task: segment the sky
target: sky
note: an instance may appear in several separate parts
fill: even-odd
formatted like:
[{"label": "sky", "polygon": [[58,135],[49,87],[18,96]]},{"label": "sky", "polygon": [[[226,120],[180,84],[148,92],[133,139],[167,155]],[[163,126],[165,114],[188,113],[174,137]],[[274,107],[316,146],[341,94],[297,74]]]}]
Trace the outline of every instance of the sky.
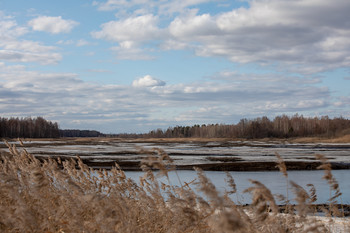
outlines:
[{"label": "sky", "polygon": [[179,125],[210,124],[234,124],[243,118],[251,119],[263,116],[271,118],[284,114],[291,116],[297,113],[308,117],[323,116],[350,118],[350,0],[344,0],[194,0],[36,0],[0,0],[0,117],[34,117],[41,116],[48,120],[57,122],[62,129],[92,129],[107,133],[140,133],[159,128],[163,129]]}]

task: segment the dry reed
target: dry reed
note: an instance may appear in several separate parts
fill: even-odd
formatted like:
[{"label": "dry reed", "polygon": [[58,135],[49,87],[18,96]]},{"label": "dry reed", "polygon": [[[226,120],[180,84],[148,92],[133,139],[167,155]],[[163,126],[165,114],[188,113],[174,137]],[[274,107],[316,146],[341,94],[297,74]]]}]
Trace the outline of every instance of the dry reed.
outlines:
[{"label": "dry reed", "polygon": [[[309,220],[305,218],[309,205],[313,202],[315,195],[312,190],[311,196],[297,184],[292,183],[298,199],[298,214],[281,214],[274,198],[269,189],[258,181],[251,181],[253,186],[245,191],[252,193],[252,203],[246,207],[235,202],[228,196],[237,192],[233,177],[228,172],[227,181],[231,190],[222,195],[200,169],[196,169],[198,177],[192,184],[185,183],[179,187],[172,185],[169,180],[165,183],[160,182],[151,170],[158,169],[160,174],[168,177],[168,172],[175,169],[169,156],[163,151],[159,149],[148,150],[149,158],[142,163],[145,173],[138,183],[127,177],[117,164],[108,172],[104,170],[93,170],[84,164],[79,157],[75,160],[48,159],[44,161],[40,161],[23,149],[19,150],[13,145],[8,144],[9,152],[1,152],[0,163],[0,232],[124,232],[267,232],[328,232],[322,222],[315,219]],[[329,200],[333,201],[338,197],[338,187],[335,179],[327,173],[327,178],[335,193]],[[283,162],[281,159],[279,163],[284,174]],[[192,189],[194,184],[198,191]]]}]

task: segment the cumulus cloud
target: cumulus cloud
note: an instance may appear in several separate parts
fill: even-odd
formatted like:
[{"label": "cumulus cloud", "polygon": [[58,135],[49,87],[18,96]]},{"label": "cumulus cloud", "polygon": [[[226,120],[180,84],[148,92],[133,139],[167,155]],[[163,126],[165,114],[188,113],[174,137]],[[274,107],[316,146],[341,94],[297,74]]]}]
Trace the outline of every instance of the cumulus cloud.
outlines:
[{"label": "cumulus cloud", "polygon": [[[195,82],[170,85],[149,75],[135,79],[130,85],[106,85],[84,81],[75,73],[48,73],[30,70],[23,66],[6,64],[6,62],[38,62],[42,64],[56,63],[62,58],[55,46],[48,46],[38,42],[20,39],[28,32],[28,28],[19,26],[12,18],[0,18],[0,66],[0,112],[17,116],[36,115],[47,116],[53,120],[59,120],[62,127],[78,128],[76,124],[82,124],[107,132],[122,132],[145,131],[156,128],[161,125],[166,126],[180,124],[234,122],[243,117],[249,118],[263,115],[305,113],[313,112],[330,114],[347,113],[342,108],[349,105],[349,97],[335,98],[331,96],[331,91],[323,85],[321,78],[297,75],[263,74],[241,74],[229,71],[220,72],[209,78]],[[272,64],[277,63],[282,71],[293,69],[303,73],[311,73],[343,66],[349,67],[350,57],[349,5],[348,1],[335,0],[331,2],[266,0],[249,1],[249,7],[231,10],[216,15],[199,13],[195,10],[180,10],[204,2],[200,0],[187,1],[150,1],[150,10],[133,12],[124,19],[118,19],[102,24],[99,31],[91,32],[93,37],[115,43],[111,49],[118,59],[153,59],[152,53],[155,45],[164,50],[192,50],[199,56],[214,56],[226,58],[234,62],[243,63],[257,62],[263,64]],[[146,4],[144,0],[121,1],[117,0],[107,0],[106,4],[94,2],[100,7],[120,9],[125,3],[130,9],[136,6]],[[41,29],[52,33],[69,32],[72,28],[60,26],[55,29],[53,25],[46,26],[42,23]],[[153,7],[169,12],[176,11],[182,13],[170,15],[157,15]],[[76,40],[59,42],[76,44]],[[82,40],[76,45],[83,45],[88,42]],[[106,72],[101,69],[88,72]],[[64,19],[54,17],[57,22]],[[110,125],[117,125],[113,130]],[[30,26],[34,28],[34,20]]]},{"label": "cumulus cloud", "polygon": [[42,64],[52,64],[56,63],[62,59],[61,55],[55,51],[57,47],[43,45],[42,43],[28,40],[21,39],[21,36],[25,35],[28,31],[27,28],[17,25],[17,21],[10,19],[4,19],[0,17],[0,59],[4,61],[17,62],[38,62]]},{"label": "cumulus cloud", "polygon": [[[286,0],[263,0],[249,1],[247,6],[216,14],[199,14],[197,10],[188,8],[210,1],[201,0],[185,1],[169,1],[158,2],[151,1],[150,6],[157,8],[146,15],[131,14],[126,19],[107,22],[101,25],[101,30],[91,33],[96,38],[117,42],[123,53],[122,57],[126,57],[127,52],[136,54],[132,49],[144,50],[143,56],[150,52],[144,49],[150,46],[159,45],[158,49],[171,50],[177,50],[182,49],[193,50],[197,56],[213,57],[223,57],[235,63],[258,63],[264,65],[280,65],[281,69],[305,74],[309,74],[333,69],[350,66],[350,43],[348,39],[350,35],[350,18],[348,14],[350,10],[350,2],[346,0],[325,1],[321,2],[305,0],[292,1]],[[128,1],[110,0],[102,3],[95,3],[102,9],[119,9],[123,7],[133,9],[145,5],[144,1]],[[169,16],[164,16],[159,12],[174,11],[182,13]],[[170,23],[159,28],[160,21]]]},{"label": "cumulus cloud", "polygon": [[16,41],[18,40],[6,41],[0,41],[0,48],[3,48],[0,51],[0,59],[15,62],[38,62],[44,64],[49,64],[56,63],[62,59],[61,55],[57,53],[53,52],[56,48],[52,46],[46,46],[39,44],[41,43],[26,40]]},{"label": "cumulus cloud", "polygon": [[[47,73],[27,70],[25,66],[8,66],[0,62],[0,112],[4,113],[2,117],[21,116],[43,116],[49,119],[58,121],[62,128],[75,128],[79,127],[77,120],[86,127],[94,129],[104,130],[104,132],[133,132],[133,130],[137,130],[136,123],[141,122],[146,123],[152,121],[152,113],[156,110],[149,107],[159,103],[159,99],[155,95],[141,89],[136,89],[131,86],[107,85],[85,82],[80,79],[75,73]],[[113,124],[117,127],[110,131]]]},{"label": "cumulus cloud", "polygon": [[169,26],[169,31],[178,41],[199,44],[195,49],[196,54],[200,56],[220,56],[225,57],[234,62],[243,63],[257,62],[264,64],[278,63],[301,64],[304,71],[310,73],[350,65],[350,44],[346,37],[350,35],[348,12],[350,8],[350,3],[345,0],[338,0],[330,2],[320,2],[303,0],[297,1],[273,0],[268,1],[258,0],[250,2],[249,8],[240,8],[214,16],[208,14],[184,16],[179,16],[173,20]]},{"label": "cumulus cloud", "polygon": [[44,65],[56,63],[62,59],[61,55],[57,53],[32,53],[24,51],[0,50],[0,59],[3,60],[13,62],[38,62]]},{"label": "cumulus cloud", "polygon": [[205,36],[210,35],[215,35],[220,32],[217,27],[216,23],[212,19],[212,17],[208,14],[204,14],[202,15],[192,15],[184,17],[178,17],[174,19],[171,23],[169,27],[170,33],[174,36],[178,38],[182,38],[184,39],[188,38],[190,39],[194,35],[197,37]]},{"label": "cumulus cloud", "polygon": [[3,40],[16,38],[25,34],[28,32],[27,28],[19,26],[18,26],[16,21],[12,20],[8,20],[7,18],[0,17],[0,40]]},{"label": "cumulus cloud", "polygon": [[[130,85],[105,85],[83,81],[76,73],[51,73],[28,70],[25,66],[14,65],[10,66],[0,62],[0,112],[8,114],[3,116],[43,116],[53,120],[58,120],[62,128],[80,128],[84,126],[108,132],[144,132],[162,126],[195,124],[225,122],[234,122],[243,117],[255,117],[263,115],[271,116],[282,113],[293,114],[297,112],[304,114],[314,111],[321,113],[329,109],[340,110],[342,105],[350,103],[347,97],[337,99],[333,101],[330,97],[330,91],[315,80],[307,80],[296,77],[284,77],[274,74],[256,75],[252,74],[243,76],[230,72],[217,73],[210,81],[165,85],[165,82],[148,75],[137,79]],[[81,125],[77,125],[76,121],[78,119]],[[114,124],[115,128],[111,129]]]},{"label": "cumulus cloud", "polygon": [[146,15],[138,16],[134,17],[130,17],[126,19],[117,21],[112,21],[105,23],[101,25],[101,31],[96,31],[91,33],[93,37],[111,41],[116,42],[120,45],[110,48],[113,52],[117,53],[117,58],[125,60],[148,60],[153,59],[153,56],[149,55],[147,50],[142,49],[142,45],[148,41],[157,40],[163,37],[164,31],[157,27],[158,17],[150,14]]},{"label": "cumulus cloud", "polygon": [[79,25],[79,23],[75,21],[62,19],[61,15],[56,17],[46,16],[40,16],[36,18],[29,21],[28,24],[35,31],[43,31],[48,32],[53,34],[66,33],[70,32],[75,26]]},{"label": "cumulus cloud", "polygon": [[95,38],[108,40],[117,42],[126,43],[130,43],[140,41],[145,41],[155,39],[159,37],[161,30],[157,26],[158,21],[158,17],[150,14],[144,15],[135,17],[131,17],[123,20],[116,21],[112,21],[105,23],[101,25],[102,31],[93,32],[92,34]]},{"label": "cumulus cloud", "polygon": [[157,79],[154,78],[149,75],[147,75],[143,77],[135,80],[133,81],[132,86],[137,87],[149,87],[164,86],[165,84],[165,82],[161,80]]}]

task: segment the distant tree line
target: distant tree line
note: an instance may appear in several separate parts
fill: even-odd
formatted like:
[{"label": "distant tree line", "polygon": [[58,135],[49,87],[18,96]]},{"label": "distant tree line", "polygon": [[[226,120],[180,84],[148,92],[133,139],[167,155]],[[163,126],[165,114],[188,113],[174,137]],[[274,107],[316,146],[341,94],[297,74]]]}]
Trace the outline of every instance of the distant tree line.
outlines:
[{"label": "distant tree line", "polygon": [[143,137],[152,138],[180,138],[184,137],[215,138],[245,138],[249,139],[266,138],[282,138],[297,137],[320,136],[324,136],[331,137],[336,136],[346,131],[350,134],[350,120],[340,117],[331,119],[327,116],[317,117],[305,117],[297,114],[291,117],[284,115],[276,117],[272,120],[265,116],[250,120],[246,119],[242,119],[236,124],[232,124],[228,125],[224,124],[217,124],[186,126],[181,126],[171,127],[165,130],[159,129],[150,131],[149,133],[143,135]]},{"label": "distant tree line", "polygon": [[60,137],[100,137],[105,135],[99,132],[100,131],[92,130],[86,130],[68,129],[64,129],[66,130],[61,130],[59,131],[60,135]]},{"label": "distant tree line", "polygon": [[41,117],[33,118],[29,117],[23,118],[4,118],[0,117],[0,138],[47,138],[70,137],[111,137],[134,138],[189,138],[193,137],[204,138],[245,138],[249,139],[268,138],[281,138],[298,137],[321,136],[332,137],[344,134],[350,134],[350,120],[346,119],[342,117],[338,117],[331,119],[327,116],[317,117],[305,117],[297,114],[291,117],[284,115],[278,116],[271,120],[266,116],[253,119],[242,119],[236,124],[207,124],[188,126],[182,126],[170,127],[165,130],[160,129],[154,130],[144,134],[103,134],[95,130],[59,129],[58,124],[48,121]]},{"label": "distant tree line", "polygon": [[0,138],[59,138],[59,129],[58,124],[48,121],[41,117],[33,118],[29,117],[23,118],[4,118],[0,117]]},{"label": "distant tree line", "polygon": [[67,129],[61,130],[56,122],[53,122],[46,120],[42,117],[33,118],[29,117],[23,118],[6,118],[0,117],[0,138],[48,138],[71,137],[96,137],[105,136],[105,135],[95,130],[87,130]]},{"label": "distant tree line", "polygon": [[104,134],[105,137],[112,138],[118,138],[131,139],[142,138],[146,138],[148,134],[132,133],[121,133],[117,134]]}]

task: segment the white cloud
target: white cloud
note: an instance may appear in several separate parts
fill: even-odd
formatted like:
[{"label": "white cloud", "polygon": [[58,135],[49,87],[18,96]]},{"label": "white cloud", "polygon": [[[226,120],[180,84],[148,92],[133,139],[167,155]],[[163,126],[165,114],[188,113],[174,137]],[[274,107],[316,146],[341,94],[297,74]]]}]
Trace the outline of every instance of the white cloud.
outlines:
[{"label": "white cloud", "polygon": [[[198,56],[223,56],[234,62],[243,63],[255,62],[265,64],[282,63],[288,63],[291,68],[308,73],[350,65],[350,43],[347,39],[350,34],[348,11],[350,11],[350,2],[345,0],[338,0],[330,2],[309,1],[303,0],[296,1],[276,0],[259,0],[250,2],[250,7],[237,9],[214,16],[208,14],[179,16],[173,20],[169,27],[170,32],[176,40],[190,44],[196,44],[195,51]],[[295,68],[291,65],[302,65]]]},{"label": "white cloud", "polygon": [[213,35],[219,36],[220,31],[217,27],[216,23],[209,14],[197,15],[195,15],[191,13],[191,14],[184,17],[178,17],[174,19],[171,23],[169,27],[169,30],[172,35],[177,38],[185,39],[187,38],[192,39],[193,36],[200,37],[202,36]]},{"label": "white cloud", "polygon": [[[334,101],[333,105],[340,108],[340,109],[345,110],[347,106],[350,106],[350,97],[348,96],[342,96],[340,97],[336,100]],[[347,114],[350,114],[349,109]],[[343,116],[343,113],[342,114]]]},{"label": "white cloud", "polygon": [[169,40],[165,40],[160,46],[161,49],[166,50],[185,50],[189,49],[189,50],[193,48],[193,46],[185,42],[177,41],[179,40],[167,39]]},{"label": "white cloud", "polygon": [[48,32],[53,34],[66,33],[70,32],[75,26],[79,25],[79,23],[75,21],[62,19],[61,15],[56,17],[44,16],[40,16],[36,18],[29,21],[28,24],[35,31],[43,31]]},{"label": "white cloud", "polygon": [[[348,0],[321,1],[300,0],[296,1],[282,0],[264,0],[248,1],[249,6],[231,10],[214,15],[208,14],[200,14],[193,6],[212,1],[201,0],[161,1],[131,1],[110,0],[100,3],[94,2],[102,10],[112,10],[126,8],[129,13],[126,19],[111,21],[101,25],[101,30],[91,33],[95,38],[118,42],[119,58],[135,58],[137,53],[147,58],[147,48],[156,46],[160,49],[169,50],[185,49],[194,51],[196,55],[209,57],[213,56],[226,58],[235,63],[258,63],[264,65],[272,65],[279,64],[281,69],[306,74],[320,72],[350,65],[350,43],[348,39],[350,35],[350,18],[348,14],[350,10],[350,4]],[[139,7],[148,5],[147,10],[143,11],[141,16],[135,13]],[[161,22],[167,22],[170,18],[170,24],[160,27]],[[168,15],[164,12],[175,12],[180,13]],[[129,50],[131,56],[127,55]]]},{"label": "white cloud", "polygon": [[0,40],[6,40],[16,38],[25,34],[28,32],[27,28],[23,27],[17,25],[16,21],[12,20],[2,19],[2,17],[0,17]]},{"label": "white cloud", "polygon": [[57,63],[58,61],[62,59],[61,55],[57,53],[32,53],[24,51],[3,50],[0,50],[0,59],[12,62],[38,62],[44,65]]},{"label": "white cloud", "polygon": [[158,17],[150,14],[144,15],[135,17],[131,17],[123,20],[116,21],[112,21],[105,23],[101,25],[102,31],[92,32],[92,34],[95,38],[108,40],[121,43],[127,44],[150,40],[159,38],[161,34],[161,30],[157,26],[158,21]]},{"label": "white cloud", "polygon": [[0,59],[5,61],[16,62],[38,62],[42,64],[52,64],[56,63],[62,59],[62,56],[58,53],[54,51],[58,48],[52,46],[47,46],[42,44],[38,42],[27,40],[19,39],[23,36],[28,32],[27,28],[19,26],[15,20],[2,19],[0,16]]},{"label": "white cloud", "polygon": [[149,87],[164,86],[165,84],[165,82],[161,80],[157,79],[154,78],[149,75],[147,75],[143,77],[135,80],[133,81],[132,86],[137,87]]},{"label": "white cloud", "polygon": [[[195,82],[170,85],[149,75],[134,80],[131,85],[105,85],[83,81],[76,73],[48,73],[28,70],[23,66],[8,66],[8,62],[38,62],[42,64],[56,63],[62,59],[57,47],[21,38],[28,32],[28,28],[19,26],[12,18],[0,18],[0,112],[21,116],[32,115],[49,116],[59,120],[67,127],[74,127],[73,122],[79,121],[83,124],[90,124],[91,128],[95,128],[97,123],[109,127],[114,124],[124,128],[111,129],[112,132],[129,132],[138,127],[143,131],[154,128],[158,125],[168,125],[216,122],[232,122],[240,118],[285,113],[306,113],[311,111],[326,112],[335,109],[337,114],[348,111],[341,108],[349,105],[349,98],[345,97],[334,99],[331,92],[319,78],[270,74],[261,75],[251,74],[243,75],[228,71],[217,74],[213,77]],[[292,69],[305,73],[311,73],[342,66],[349,67],[350,61],[350,20],[348,16],[350,2],[338,0],[334,2],[304,1],[261,0],[249,1],[251,7],[238,9],[216,15],[202,14],[187,8],[205,1],[151,1],[149,8],[138,12],[138,6],[143,6],[146,1],[135,1],[109,0],[105,9],[119,9],[126,5],[128,18],[118,19],[102,24],[99,31],[91,32],[93,37],[115,43],[111,49],[118,59],[153,59],[152,53],[158,52],[156,46],[165,50],[176,50],[180,49],[193,50],[198,56],[220,56],[239,63],[257,62],[264,64],[277,64],[281,72]],[[68,32],[71,28],[60,26],[55,29],[53,25],[44,26],[43,21],[40,28],[51,33]],[[85,45],[88,41],[66,40],[58,44],[71,43],[75,45]],[[167,12],[176,11],[180,14],[160,15]],[[89,70],[89,72],[107,72],[103,69]],[[96,2],[100,8],[104,5]],[[81,54],[88,54],[87,50]]]},{"label": "white cloud", "polygon": [[92,32],[92,36],[99,39],[110,40],[108,41],[118,42],[119,45],[111,48],[111,50],[117,53],[117,58],[125,60],[148,60],[153,59],[153,56],[147,54],[147,50],[142,49],[143,44],[149,41],[161,39],[164,35],[164,31],[157,27],[158,17],[153,15],[141,15],[143,16],[131,17],[123,20],[117,21],[111,21],[101,25],[102,31]]},{"label": "white cloud", "polygon": [[[59,120],[62,127],[81,128],[72,122],[78,119],[83,126],[110,132],[142,132],[156,128],[160,125],[166,126],[180,124],[193,124],[226,122],[227,123],[238,120],[243,117],[253,117],[283,113],[290,114],[297,112],[304,114],[314,110],[320,112],[332,107],[339,109],[340,104],[350,103],[348,98],[338,99],[332,102],[330,98],[330,91],[317,83],[295,77],[286,77],[275,75],[238,75],[234,73],[225,72],[222,77],[205,82],[186,83],[173,85],[165,85],[165,82],[148,75],[135,80],[131,85],[105,85],[83,81],[75,73],[48,73],[28,70],[23,66],[8,66],[4,63],[0,63],[0,112],[10,114],[14,116],[49,116],[49,119]],[[111,125],[116,125],[116,129],[111,129]]]},{"label": "white cloud", "polygon": [[39,43],[40,42],[36,42],[25,40],[23,40],[19,42],[18,41],[14,41],[0,42],[0,46],[5,49],[8,50],[14,51],[15,50],[25,51],[33,53],[44,53],[50,51],[55,50],[55,47],[51,46],[45,46]]}]

